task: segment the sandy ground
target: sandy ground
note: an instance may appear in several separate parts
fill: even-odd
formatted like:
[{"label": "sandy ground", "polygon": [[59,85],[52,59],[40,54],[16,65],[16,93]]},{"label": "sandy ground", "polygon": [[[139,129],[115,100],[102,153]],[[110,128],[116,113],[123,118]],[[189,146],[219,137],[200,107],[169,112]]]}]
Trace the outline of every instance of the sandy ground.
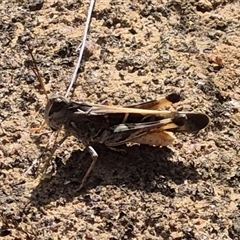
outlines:
[{"label": "sandy ground", "polygon": [[100,145],[96,149],[100,157],[83,191],[75,192],[91,161],[90,155],[82,153],[83,147],[75,138],[71,137],[58,149],[53,159],[56,164],[56,171],[50,179],[37,180],[37,168],[28,175],[23,174],[43,151],[52,133],[46,127],[41,134],[30,135],[30,129],[41,125],[46,100],[38,81],[28,66],[30,59],[26,43],[30,42],[40,71],[49,94],[65,94],[77,61],[77,48],[81,41],[89,4],[87,0],[51,1],[3,0],[0,5],[1,52],[0,61],[0,104],[1,108],[0,117],[0,186],[0,239],[181,239],[240,239],[240,147],[239,142],[240,110],[240,87],[239,83],[240,71],[240,1],[216,0],[123,1],[117,0],[96,2],[87,46],[78,80],[71,95],[71,100],[98,103],[107,100],[116,105],[130,104],[155,99],[176,91],[180,92],[184,100],[175,105],[174,109],[188,111],[198,111],[208,114],[211,119],[211,123],[208,128],[194,135],[180,134],[172,146],[160,148],[144,145],[140,146],[124,147],[126,153],[112,151]]}]

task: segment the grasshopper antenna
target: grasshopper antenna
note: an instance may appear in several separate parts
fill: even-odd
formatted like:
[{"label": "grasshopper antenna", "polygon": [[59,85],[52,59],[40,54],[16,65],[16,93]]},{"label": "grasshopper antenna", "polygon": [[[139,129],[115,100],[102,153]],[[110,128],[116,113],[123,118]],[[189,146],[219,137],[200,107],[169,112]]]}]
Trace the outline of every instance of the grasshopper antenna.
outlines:
[{"label": "grasshopper antenna", "polygon": [[[76,81],[78,76],[78,72],[81,62],[82,58],[86,43],[88,31],[89,31],[89,27],[91,22],[91,17],[95,4],[95,0],[91,0],[90,4],[87,18],[86,22],[86,26],[85,26],[83,38],[80,51],[79,54],[78,61],[76,67],[74,71],[74,73],[67,91],[65,95],[66,99],[67,98],[73,86],[73,85]],[[79,47],[78,48],[79,50]]]},{"label": "grasshopper antenna", "polygon": [[46,97],[48,103],[49,99],[49,98],[44,84],[38,69],[34,55],[33,56],[32,50],[29,44],[27,44],[28,50],[32,60],[32,67],[30,67],[31,69],[32,70],[39,81],[42,89]]},{"label": "grasshopper antenna", "polygon": [[[48,102],[49,102],[49,98],[44,84],[37,66],[35,57],[34,56],[32,52],[32,49],[28,43],[27,45],[29,54],[30,54],[32,61],[30,68],[33,72],[39,81],[39,82]],[[36,164],[39,164],[40,160],[44,154],[46,152],[43,152],[38,158],[34,160],[32,164],[27,170],[24,174],[26,175],[27,174],[31,171]],[[36,133],[41,131],[45,125],[46,121],[44,121],[41,125],[40,127],[31,129],[30,132],[31,133]],[[54,147],[52,151],[50,156],[52,156],[56,150],[56,146],[60,145],[56,143],[56,139],[58,134],[58,132],[56,132],[51,136],[55,136]],[[51,141],[49,141],[46,147],[47,149],[49,146]],[[59,142],[60,144],[61,145],[66,138],[64,138],[64,140]],[[49,163],[49,160],[46,162]]]}]

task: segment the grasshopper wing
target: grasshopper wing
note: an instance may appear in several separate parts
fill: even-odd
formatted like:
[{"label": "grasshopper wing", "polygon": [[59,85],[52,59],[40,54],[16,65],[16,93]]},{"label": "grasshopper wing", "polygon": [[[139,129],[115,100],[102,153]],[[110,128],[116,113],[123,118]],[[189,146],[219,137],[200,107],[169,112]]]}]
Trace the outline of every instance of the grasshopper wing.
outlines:
[{"label": "grasshopper wing", "polygon": [[112,126],[104,131],[101,137],[105,145],[110,146],[115,146],[123,144],[127,142],[131,142],[151,145],[162,146],[166,146],[172,143],[175,139],[174,132],[196,132],[202,129],[208,125],[209,121],[208,117],[204,114],[198,113],[176,113],[176,116],[173,118],[167,118],[156,121],[145,122],[137,123],[130,123],[128,122]]},{"label": "grasshopper wing", "polygon": [[[151,134],[155,132],[156,128],[158,131],[163,132],[164,127],[168,125],[170,129],[171,128],[177,128],[177,124],[173,123],[171,119],[165,119],[157,122],[142,123],[134,124],[129,123],[116,125],[111,127],[107,129],[99,136],[101,140],[100,142],[102,142],[106,145],[110,147],[121,145],[128,142],[135,142],[135,139],[140,139],[145,136],[147,135],[151,136]],[[145,143],[150,145],[157,145],[155,144],[151,144],[149,141],[148,143],[146,138]],[[142,142],[136,141],[140,143],[144,143],[144,142]]]}]

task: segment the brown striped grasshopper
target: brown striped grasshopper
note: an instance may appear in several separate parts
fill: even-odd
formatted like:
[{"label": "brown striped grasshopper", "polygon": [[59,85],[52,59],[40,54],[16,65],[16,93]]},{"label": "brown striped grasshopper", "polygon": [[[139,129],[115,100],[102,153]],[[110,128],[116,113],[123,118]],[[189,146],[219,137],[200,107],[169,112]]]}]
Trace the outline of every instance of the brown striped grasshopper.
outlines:
[{"label": "brown striped grasshopper", "polygon": [[[80,103],[69,101],[66,98],[59,96],[49,98],[45,111],[45,120],[48,126],[54,131],[64,128],[67,135],[73,135],[82,142],[90,154],[93,160],[89,168],[84,176],[81,184],[78,190],[82,188],[93,168],[98,158],[98,154],[91,145],[96,143],[103,144],[110,148],[114,148],[127,143],[132,143],[145,144],[157,146],[166,146],[172,143],[175,139],[174,132],[196,132],[205,128],[209,123],[209,117],[203,113],[193,112],[163,111],[159,109],[180,101],[180,94],[173,93],[160,99],[130,106],[112,106],[97,104]],[[35,73],[44,89],[43,83],[36,68]]]}]

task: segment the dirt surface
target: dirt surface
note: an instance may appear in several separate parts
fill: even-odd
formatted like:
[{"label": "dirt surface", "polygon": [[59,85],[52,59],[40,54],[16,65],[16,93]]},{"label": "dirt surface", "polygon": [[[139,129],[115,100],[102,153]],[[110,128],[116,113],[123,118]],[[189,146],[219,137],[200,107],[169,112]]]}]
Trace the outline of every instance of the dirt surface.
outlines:
[{"label": "dirt surface", "polygon": [[116,105],[130,104],[155,99],[176,91],[181,92],[183,100],[173,107],[178,110],[198,111],[208,114],[211,119],[210,127],[194,135],[180,134],[172,146],[160,148],[144,145],[140,146],[124,147],[126,153],[112,151],[102,146],[96,148],[100,157],[83,191],[75,192],[81,182],[83,176],[92,160],[88,154],[82,154],[83,146],[71,136],[55,154],[56,172],[51,178],[38,181],[36,168],[27,175],[23,174],[45,148],[51,134],[47,127],[41,134],[30,135],[30,129],[41,125],[46,100],[38,81],[28,66],[30,58],[26,44],[30,42],[40,71],[49,94],[65,94],[77,61],[77,48],[81,41],[89,4],[87,0],[53,1],[29,1],[3,0],[0,5],[1,53],[0,61],[1,79],[0,118],[1,122],[0,135],[0,208],[1,214],[0,239],[202,239],[240,239],[240,147],[239,142],[240,110],[240,50],[240,1],[216,0],[122,1],[118,0],[106,1],[97,1],[95,8],[79,78],[71,95],[71,100],[98,103],[107,100]]}]

